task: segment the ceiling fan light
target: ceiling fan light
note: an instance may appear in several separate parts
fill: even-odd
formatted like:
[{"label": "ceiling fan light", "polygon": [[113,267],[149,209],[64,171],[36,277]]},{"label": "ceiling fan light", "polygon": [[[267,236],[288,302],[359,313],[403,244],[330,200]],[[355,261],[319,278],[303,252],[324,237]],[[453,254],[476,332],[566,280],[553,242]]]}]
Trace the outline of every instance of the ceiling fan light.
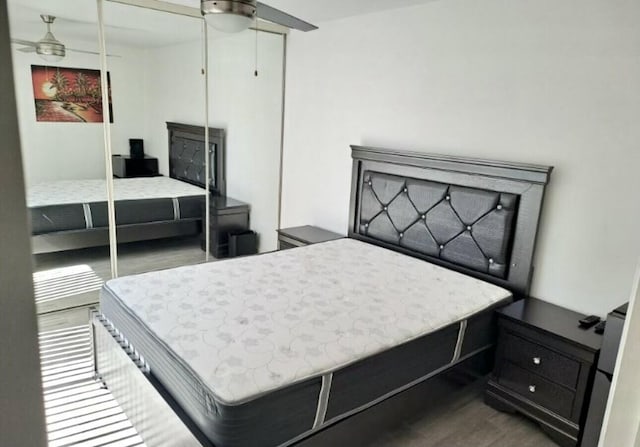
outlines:
[{"label": "ceiling fan light", "polygon": [[43,54],[39,53],[40,58],[45,61],[51,63],[53,63],[61,61],[65,57],[63,56],[51,54]]},{"label": "ceiling fan light", "polygon": [[232,14],[209,14],[204,17],[208,25],[220,31],[228,33],[237,33],[248,29],[253,22],[253,20],[244,16]]},{"label": "ceiling fan light", "polygon": [[201,0],[201,11],[208,25],[218,30],[229,33],[236,33],[248,29],[254,21],[256,13],[256,1],[246,0]]},{"label": "ceiling fan light", "polygon": [[51,25],[55,19],[53,16],[41,15],[42,20],[47,24],[47,32],[44,37],[37,42],[36,49],[36,53],[44,60],[48,62],[57,62],[63,59],[66,55],[66,49],[64,44],[57,40],[50,30]]},{"label": "ceiling fan light", "polygon": [[66,50],[64,45],[59,42],[46,42],[42,41],[37,44],[36,53],[44,60],[48,62],[57,62],[63,59],[66,55]]}]

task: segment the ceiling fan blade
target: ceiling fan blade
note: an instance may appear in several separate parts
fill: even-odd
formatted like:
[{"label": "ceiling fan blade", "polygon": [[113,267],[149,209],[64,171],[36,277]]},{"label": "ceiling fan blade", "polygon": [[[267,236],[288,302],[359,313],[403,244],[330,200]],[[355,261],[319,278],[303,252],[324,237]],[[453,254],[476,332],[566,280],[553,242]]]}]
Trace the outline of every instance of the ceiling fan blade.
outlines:
[{"label": "ceiling fan blade", "polygon": [[[99,52],[84,50],[70,48],[66,48],[66,51],[69,51],[79,53],[95,55],[100,55],[100,53]],[[108,57],[114,57],[119,58],[122,56],[110,54],[107,54]]]},{"label": "ceiling fan blade", "polygon": [[257,16],[262,19],[293,29],[295,29],[306,32],[318,29],[318,27],[279,10],[259,2],[257,4]]},{"label": "ceiling fan blade", "polygon": [[18,51],[25,53],[34,53],[36,52],[36,48],[34,47],[29,47],[31,46],[27,47],[19,48]]},{"label": "ceiling fan blade", "polygon": [[12,43],[27,46],[36,48],[37,44],[38,43],[34,42],[20,39],[13,39],[12,37],[11,42]]},{"label": "ceiling fan blade", "polygon": [[101,53],[92,51],[76,49],[72,48],[66,48],[67,52],[68,51],[79,53],[97,55],[101,55],[99,54]]}]

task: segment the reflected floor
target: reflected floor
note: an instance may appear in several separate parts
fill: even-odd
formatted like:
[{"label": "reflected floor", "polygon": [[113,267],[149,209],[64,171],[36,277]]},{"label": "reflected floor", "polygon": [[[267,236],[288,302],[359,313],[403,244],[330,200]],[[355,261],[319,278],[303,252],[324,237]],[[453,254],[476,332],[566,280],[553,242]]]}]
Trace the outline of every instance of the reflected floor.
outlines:
[{"label": "reflected floor", "polygon": [[[111,277],[109,253],[109,247],[98,247],[79,250],[34,255],[34,285],[37,309],[39,314],[95,304],[99,299],[99,291],[103,283]],[[201,250],[199,237],[189,237],[121,244],[118,248],[119,274],[123,276],[193,264],[204,262],[204,251]]]}]

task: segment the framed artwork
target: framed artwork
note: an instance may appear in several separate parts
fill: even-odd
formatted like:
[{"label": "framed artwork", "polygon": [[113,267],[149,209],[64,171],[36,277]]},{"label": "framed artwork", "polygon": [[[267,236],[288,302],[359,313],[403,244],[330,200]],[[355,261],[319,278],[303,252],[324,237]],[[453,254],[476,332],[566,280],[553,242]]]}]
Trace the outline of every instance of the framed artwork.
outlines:
[{"label": "framed artwork", "polygon": [[[36,115],[36,120],[40,122],[60,122],[103,123],[103,109],[101,85],[101,76],[99,70],[32,65],[31,69]],[[109,107],[112,124],[113,122],[113,111],[111,99],[111,87],[109,74],[107,74],[109,93]]]}]

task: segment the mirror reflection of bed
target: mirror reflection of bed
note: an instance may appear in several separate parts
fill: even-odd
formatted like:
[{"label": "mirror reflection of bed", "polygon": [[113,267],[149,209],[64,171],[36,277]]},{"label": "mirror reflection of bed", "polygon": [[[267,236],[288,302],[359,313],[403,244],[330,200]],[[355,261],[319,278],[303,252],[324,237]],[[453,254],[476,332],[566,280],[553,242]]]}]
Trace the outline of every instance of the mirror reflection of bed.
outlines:
[{"label": "mirror reflection of bed", "polygon": [[[157,158],[134,156],[114,156],[114,191],[118,246],[118,271],[121,276],[203,262],[205,191],[204,128],[167,122],[168,142],[169,176],[161,176],[154,169],[150,173],[123,169],[120,161],[144,161]],[[96,302],[95,293],[112,274],[107,245],[109,241],[106,196],[106,184],[105,180],[86,180],[58,180],[38,184],[29,189],[28,200],[32,222],[33,244],[38,270],[35,276],[37,302],[42,312],[54,310],[61,305],[72,307]],[[210,129],[210,189],[215,205],[226,195],[224,164],[225,144],[224,129]],[[248,206],[235,211],[218,207],[225,214],[214,223],[225,230],[225,236],[232,230],[249,230]],[[229,257],[228,242],[212,244],[211,252],[218,258]],[[87,283],[86,275],[92,276],[91,281]],[[239,214],[240,224],[235,223]]]},{"label": "mirror reflection of bed", "polygon": [[[115,218],[117,225],[117,267],[119,276],[205,262],[205,213],[210,213],[210,261],[229,256],[228,234],[254,231],[257,235],[255,249],[260,252],[276,249],[281,118],[283,35],[260,33],[260,77],[254,77],[255,32],[233,36],[209,34],[211,95],[217,99],[208,112],[211,132],[211,206],[204,210],[204,163],[205,93],[201,19],[105,1],[104,10],[112,120],[110,127],[114,169]],[[14,66],[33,240],[34,274],[38,312],[50,316],[56,311],[78,309],[85,315],[86,307],[97,304],[99,287],[114,274],[108,243],[108,218],[104,134],[101,122],[47,121],[34,100],[48,92],[40,101],[83,106],[89,91],[100,82],[85,71],[100,69],[96,32],[97,12],[95,2],[27,0],[8,2],[16,39],[37,41],[45,29],[40,14],[56,15],[51,30],[69,50],[61,61],[45,61],[36,54],[22,52],[20,45],[13,45]],[[44,67],[43,87],[32,80],[32,65]],[[130,153],[130,140],[142,141],[144,155]],[[180,156],[178,144],[187,146],[187,151]],[[257,122],[256,116],[272,117]]]}]

